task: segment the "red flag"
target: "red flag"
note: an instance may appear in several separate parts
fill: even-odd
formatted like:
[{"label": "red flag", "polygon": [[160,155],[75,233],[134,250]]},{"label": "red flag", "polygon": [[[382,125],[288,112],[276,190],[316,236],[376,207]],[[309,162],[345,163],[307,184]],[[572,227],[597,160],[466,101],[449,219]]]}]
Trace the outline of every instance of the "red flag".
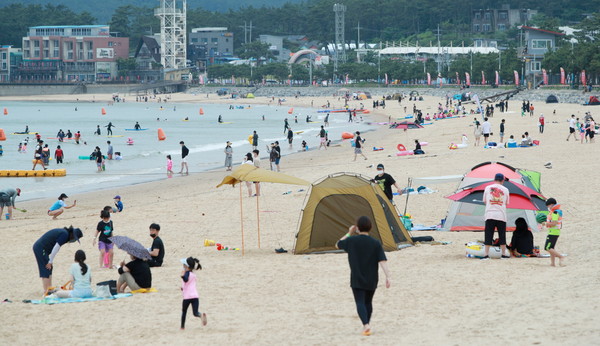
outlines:
[{"label": "red flag", "polygon": [[388,82],[388,76],[386,72],[385,77],[385,83],[387,86]]},{"label": "red flag", "polygon": [[431,78],[430,73],[427,73],[427,85],[431,85]]},{"label": "red flag", "polygon": [[560,84],[566,84],[565,76],[565,72],[563,68],[561,66],[560,71]]},{"label": "red flag", "polygon": [[459,85],[460,85],[460,78],[458,72],[456,72],[456,82],[457,80],[456,84]]},{"label": "red flag", "polygon": [[587,84],[586,81],[586,74],[585,70],[582,70],[581,73],[581,83],[582,85],[586,85]]},{"label": "red flag", "polygon": [[484,71],[481,71],[482,75],[482,85],[485,85],[486,84],[485,75]]},{"label": "red flag", "polygon": [[235,79],[233,74],[231,77],[231,81],[232,83],[231,82],[232,85],[235,84]]},{"label": "red flag", "polygon": [[519,86],[520,81],[519,80],[519,75],[517,71],[515,70],[514,69],[514,73],[515,85],[518,86]]},{"label": "red flag", "polygon": [[499,85],[499,72],[497,71],[495,71],[495,85]]},{"label": "red flag", "polygon": [[349,74],[346,74],[345,79],[345,83],[348,84],[349,84]]},{"label": "red flag", "polygon": [[548,77],[546,69],[542,69],[543,84],[546,85],[548,85]]},{"label": "red flag", "polygon": [[469,73],[465,73],[466,79],[466,85],[469,86],[471,85],[470,76],[470,74]]}]

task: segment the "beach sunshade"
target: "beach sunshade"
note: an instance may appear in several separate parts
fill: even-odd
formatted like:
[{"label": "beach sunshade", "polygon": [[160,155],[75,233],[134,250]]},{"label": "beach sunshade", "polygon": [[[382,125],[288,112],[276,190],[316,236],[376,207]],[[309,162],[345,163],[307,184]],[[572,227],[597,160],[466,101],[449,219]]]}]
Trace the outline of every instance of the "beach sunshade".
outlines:
[{"label": "beach sunshade", "polygon": [[151,257],[148,251],[142,244],[137,241],[125,236],[114,236],[109,238],[118,248],[137,258],[149,260]]},{"label": "beach sunshade", "polygon": [[301,254],[338,251],[335,246],[337,241],[348,232],[348,227],[356,222],[358,216],[368,216],[372,222],[371,236],[380,241],[385,251],[392,251],[397,250],[397,244],[404,243],[412,243],[412,239],[399,217],[397,211],[385,195],[381,187],[362,175],[351,173],[337,173],[313,183],[301,213],[301,219],[294,247],[294,254]]},{"label": "beach sunshade", "polygon": [[260,182],[266,182],[296,185],[311,185],[308,181],[288,175],[255,167],[255,166],[248,164],[242,164],[232,171],[230,175],[226,176],[217,187],[227,184],[234,185],[241,181]]}]

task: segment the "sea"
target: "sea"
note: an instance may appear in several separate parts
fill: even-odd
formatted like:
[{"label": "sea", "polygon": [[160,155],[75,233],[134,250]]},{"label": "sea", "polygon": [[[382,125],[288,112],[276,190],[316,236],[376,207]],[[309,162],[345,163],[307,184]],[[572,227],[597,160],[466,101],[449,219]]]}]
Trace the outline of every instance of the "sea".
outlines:
[{"label": "sea", "polygon": [[[65,155],[63,164],[57,164],[53,158],[47,169],[66,168],[67,177],[46,177],[10,178],[0,177],[0,189],[21,187],[21,201],[45,198],[57,198],[61,193],[72,194],[114,188],[169,178],[166,173],[166,155],[171,155],[173,160],[173,170],[176,174],[180,170],[181,154],[180,141],[184,141],[190,152],[188,159],[190,174],[224,167],[226,141],[231,141],[234,154],[234,165],[241,162],[244,155],[252,150],[248,137],[256,130],[259,137],[260,158],[269,158],[265,147],[275,141],[279,141],[283,156],[298,152],[301,148],[300,142],[305,139],[311,151],[319,147],[318,134],[326,113],[318,113],[317,109],[270,105],[241,105],[238,100],[234,105],[222,104],[137,102],[117,102],[113,104],[89,102],[0,102],[0,128],[4,129],[7,139],[1,143],[3,154],[0,158],[0,170],[31,170],[35,146],[35,135],[13,134],[24,131],[27,125],[30,132],[38,132],[49,147],[53,156],[57,145],[61,146]],[[330,139],[339,140],[342,132],[367,131],[373,128],[365,122],[348,123],[348,115],[344,113],[331,113],[327,130]],[[107,141],[111,142],[115,152],[121,152],[122,160],[106,160],[105,170],[98,173],[95,161],[80,159],[79,156],[89,156],[97,145],[105,155],[107,150]],[[82,136],[78,146],[74,140],[57,141],[57,134],[60,129],[74,133],[80,131]],[[285,117],[295,133],[293,148],[289,148],[284,130]],[[19,145],[28,138],[29,142],[26,152],[18,152]],[[113,137],[107,136],[106,124],[113,123]],[[158,129],[162,129],[167,137],[164,141],[158,141]],[[140,131],[130,131],[137,121],[144,130]],[[99,124],[102,135],[93,134]],[[224,123],[217,123],[220,114]],[[134,145],[126,144],[130,138]],[[311,117],[311,122],[306,121],[307,116]]]}]

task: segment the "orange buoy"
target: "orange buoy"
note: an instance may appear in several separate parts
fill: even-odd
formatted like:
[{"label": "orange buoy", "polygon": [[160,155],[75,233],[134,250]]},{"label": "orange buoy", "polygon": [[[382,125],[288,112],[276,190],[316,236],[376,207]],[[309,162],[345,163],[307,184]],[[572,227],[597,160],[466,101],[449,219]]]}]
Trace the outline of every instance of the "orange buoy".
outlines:
[{"label": "orange buoy", "polygon": [[4,115],[8,115],[8,109],[6,108],[4,108]]},{"label": "orange buoy", "polygon": [[292,109],[291,107],[288,111],[288,114],[292,114],[294,110],[293,106]]},{"label": "orange buoy", "polygon": [[203,108],[200,108],[199,113],[200,115],[204,115],[204,113]]},{"label": "orange buoy", "polygon": [[367,109],[366,109],[361,113],[365,114],[369,114],[371,112]]},{"label": "orange buoy", "polygon": [[0,129],[0,141],[4,141],[6,140],[6,136],[4,130],[2,129]]},{"label": "orange buoy", "polygon": [[166,138],[166,136],[163,130],[161,129],[163,128],[159,128],[158,131],[158,140],[161,141],[165,140]]},{"label": "orange buoy", "polygon": [[105,108],[102,108],[101,110],[101,114],[104,115],[106,115],[106,112]]},{"label": "orange buoy", "polygon": [[354,138],[354,134],[347,132],[343,132],[341,135],[342,139],[350,139]]}]

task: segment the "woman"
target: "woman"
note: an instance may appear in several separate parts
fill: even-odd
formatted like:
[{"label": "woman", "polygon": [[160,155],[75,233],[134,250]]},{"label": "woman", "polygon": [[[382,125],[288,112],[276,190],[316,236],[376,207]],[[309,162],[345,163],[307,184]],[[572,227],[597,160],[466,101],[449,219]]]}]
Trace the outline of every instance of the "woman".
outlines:
[{"label": "woman", "polygon": [[91,272],[89,266],[85,264],[86,256],[84,250],[77,250],[74,257],[75,263],[72,264],[70,269],[71,279],[73,286],[73,290],[61,290],[56,292],[56,296],[60,298],[83,298],[92,297],[91,278]]},{"label": "woman", "polygon": [[[243,163],[241,164],[249,164],[254,166],[253,157],[254,156],[250,153],[247,153],[244,157]],[[252,197],[252,182],[246,181],[246,185],[248,189],[248,196],[251,197]]]},{"label": "woman", "polygon": [[102,171],[103,163],[104,159],[100,149],[98,146],[96,146],[95,151],[94,157],[97,165],[98,172],[100,172]]},{"label": "woman", "polygon": [[147,262],[130,254],[131,261],[126,264],[123,260],[120,264],[118,271],[120,275],[117,284],[117,289],[118,293],[124,293],[124,291],[128,286],[131,291],[139,290],[143,288],[147,289],[151,288],[152,278],[150,268]]},{"label": "woman", "polygon": [[371,335],[370,320],[372,312],[372,301],[378,282],[378,264],[382,268],[386,276],[386,288],[389,288],[391,284],[391,279],[387,264],[387,260],[381,244],[378,240],[369,236],[369,232],[372,226],[371,221],[368,216],[360,216],[355,224],[349,228],[349,232],[336,243],[337,249],[342,249],[348,253],[348,260],[351,272],[350,283],[353,293],[358,313],[363,325],[363,330],[362,334],[366,336]]},{"label": "woman", "polygon": [[226,146],[224,150],[225,156],[226,154],[225,161],[225,167],[227,168],[226,171],[231,171],[232,169],[232,157],[233,151],[231,146],[232,142],[228,141],[226,142]]},{"label": "woman", "polygon": [[513,233],[511,241],[508,247],[514,257],[521,257],[533,255],[534,242],[533,235],[529,229],[526,220],[521,217],[515,220],[516,229]]},{"label": "woman", "polygon": [[474,146],[479,146],[480,139],[482,135],[482,129],[480,125],[479,121],[475,121],[474,138],[475,136]]},{"label": "woman", "polygon": [[75,206],[76,206],[76,199],[71,206],[67,206],[65,200],[69,198],[68,197],[65,193],[62,193],[59,197],[57,201],[48,209],[48,214],[50,217],[51,215],[53,220],[57,220],[57,216],[61,215],[64,211],[65,209],[69,209]]},{"label": "woman", "polygon": [[415,140],[415,145],[414,154],[417,155],[421,154],[425,154],[421,147],[421,145],[418,139]]}]

